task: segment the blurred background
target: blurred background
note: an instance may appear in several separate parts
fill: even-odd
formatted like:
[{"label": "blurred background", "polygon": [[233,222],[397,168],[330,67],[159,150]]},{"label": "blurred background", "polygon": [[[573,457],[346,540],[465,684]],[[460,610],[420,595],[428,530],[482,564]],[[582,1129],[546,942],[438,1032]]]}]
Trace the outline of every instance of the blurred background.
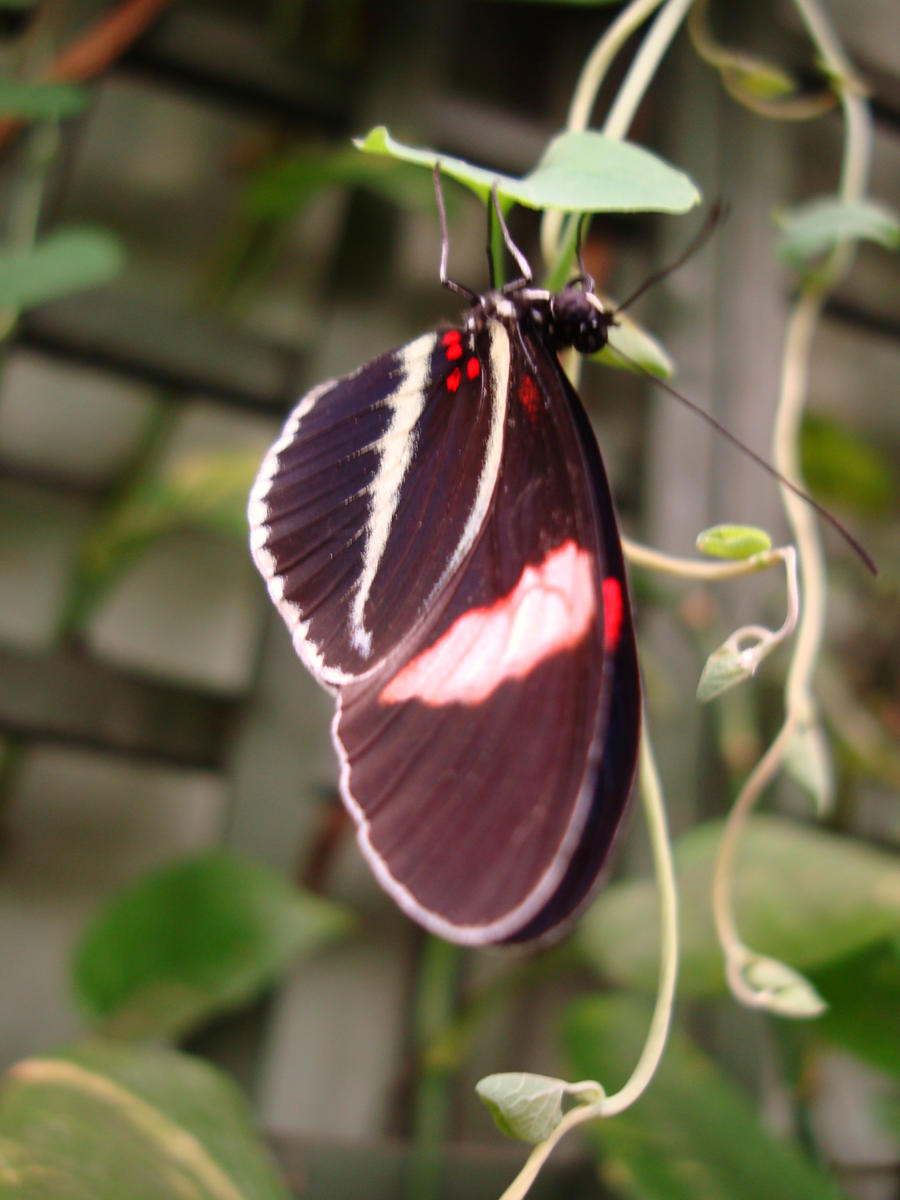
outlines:
[{"label": "blurred background", "polygon": [[[340,814],[328,727],[332,702],[304,673],[249,561],[244,514],[248,484],[285,414],[306,389],[457,315],[458,302],[437,284],[438,227],[429,175],[356,154],[348,139],[383,123],[399,138],[519,175],[561,127],[582,62],[619,8],[456,0],[184,0],[118,4],[64,0],[0,8],[7,78],[77,78],[87,89],[86,103],[64,120],[0,124],[5,245],[90,226],[110,259],[106,282],[11,314],[0,385],[0,1065],[48,1050],[86,1028],[70,982],[71,955],[89,920],[120,889],[186,854],[222,846],[355,911],[358,928],[240,1007],[193,1030],[185,1043],[237,1078],[302,1195],[392,1195],[415,1121],[417,1007],[429,943],[377,889]],[[894,853],[900,840],[898,642],[898,272],[889,254],[868,245],[829,304],[815,349],[803,459],[812,491],[852,527],[882,567],[874,583],[836,536],[825,534],[833,594],[819,684],[839,779],[832,827]],[[681,34],[630,135],[689,172],[708,201],[723,197],[730,214],[696,257],[642,299],[635,313],[676,359],[676,384],[758,452],[768,455],[792,278],[774,258],[772,211],[836,187],[842,141],[837,111],[813,121],[769,122],[736,103]],[[692,700],[702,660],[741,621],[782,621],[781,577],[700,589],[633,572],[646,695],[675,834],[722,811],[778,724],[786,653],[769,660],[759,679],[707,709]],[[745,521],[786,536],[776,485],[643,378],[588,364],[582,384],[627,533],[671,554],[691,554],[696,533],[717,521]],[[482,1022],[446,1087],[447,1183],[460,1195],[495,1195],[523,1151],[501,1139],[471,1092],[474,1080],[495,1069],[565,1072],[557,1030],[566,1003],[599,984],[577,955],[563,970],[533,971]],[[832,1165],[848,1194],[869,1200],[900,1196],[896,1144],[873,1113],[896,1092],[887,1075],[835,1050],[820,1057],[806,1115],[813,1152]],[[871,95],[875,122],[873,195],[900,194],[900,88],[897,8],[888,0],[830,0],[827,7]],[[692,1030],[777,1131],[791,1126],[782,1059],[766,1020],[718,997],[688,1014]],[[702,218],[597,218],[584,254],[602,289],[621,298],[684,247]],[[821,84],[790,4],[731,3],[712,10],[717,35],[792,68],[813,96]],[[472,197],[450,188],[451,275],[473,289],[485,287],[484,213]],[[540,1195],[599,1196],[593,1153],[575,1140],[548,1169]],[[496,955],[454,953],[446,959],[451,1000],[509,969]],[[616,865],[625,874],[647,869],[641,819],[633,814]],[[516,212],[512,231],[537,265],[537,215]],[[809,801],[789,782],[775,796],[783,811],[807,819]],[[600,118],[623,73],[615,69],[596,110]]]}]

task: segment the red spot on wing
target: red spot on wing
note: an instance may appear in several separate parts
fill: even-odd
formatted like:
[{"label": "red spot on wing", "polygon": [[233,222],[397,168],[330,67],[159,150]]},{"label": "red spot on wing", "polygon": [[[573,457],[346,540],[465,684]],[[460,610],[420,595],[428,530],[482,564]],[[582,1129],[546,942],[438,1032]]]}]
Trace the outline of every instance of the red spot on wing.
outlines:
[{"label": "red spot on wing", "polygon": [[461,373],[459,368],[457,366],[450,374],[447,379],[446,384],[448,390],[454,392],[459,388],[461,381]]},{"label": "red spot on wing", "polygon": [[602,590],[604,614],[604,647],[609,652],[615,651],[620,637],[623,615],[623,593],[621,585],[617,578],[611,576],[604,579],[602,583]]},{"label": "red spot on wing", "polygon": [[448,347],[461,342],[461,332],[457,329],[451,329],[442,335],[441,342],[443,346]]},{"label": "red spot on wing", "polygon": [[409,662],[384,688],[379,698],[385,704],[416,700],[433,707],[453,703],[472,705],[482,702],[505,681],[522,678],[551,656],[579,645],[592,626],[596,612],[592,557],[570,539],[551,552],[538,566],[527,566],[512,591],[489,606],[473,609],[459,617],[435,643]]},{"label": "red spot on wing", "polygon": [[526,374],[521,377],[518,387],[518,399],[532,424],[536,425],[539,417],[540,407],[540,396],[533,378]]},{"label": "red spot on wing", "polygon": [[470,380],[474,380],[480,372],[480,364],[477,358],[472,357],[467,361],[466,368],[467,375]]},{"label": "red spot on wing", "polygon": [[453,342],[446,347],[446,358],[451,361],[462,357],[463,353],[463,349],[460,342]]}]

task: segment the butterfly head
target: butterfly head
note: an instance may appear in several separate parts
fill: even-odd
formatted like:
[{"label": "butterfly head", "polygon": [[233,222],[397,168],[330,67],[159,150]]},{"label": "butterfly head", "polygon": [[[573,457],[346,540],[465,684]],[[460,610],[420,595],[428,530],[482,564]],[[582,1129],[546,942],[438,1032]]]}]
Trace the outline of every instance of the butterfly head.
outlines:
[{"label": "butterfly head", "polygon": [[500,292],[491,293],[482,300],[482,308],[490,313],[517,320],[534,329],[551,351],[556,352],[572,346],[580,353],[589,355],[599,352],[607,344],[609,327],[616,323],[615,314],[605,308],[602,301],[580,279],[567,284],[558,294],[521,285],[527,281],[519,281]]},{"label": "butterfly head", "polygon": [[580,354],[595,354],[607,344],[609,326],[614,323],[614,315],[605,309],[600,298],[577,282],[567,285],[558,293],[551,295],[549,299],[549,320],[545,326],[546,333],[556,349],[573,346]]}]

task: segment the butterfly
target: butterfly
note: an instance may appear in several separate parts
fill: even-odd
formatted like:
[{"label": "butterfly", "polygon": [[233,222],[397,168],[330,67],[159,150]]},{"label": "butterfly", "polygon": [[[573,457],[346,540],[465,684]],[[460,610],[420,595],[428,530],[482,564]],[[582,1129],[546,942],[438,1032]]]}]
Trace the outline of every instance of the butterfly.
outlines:
[{"label": "butterfly", "polygon": [[631,607],[613,500],[590,421],[557,356],[567,346],[586,354],[602,349],[614,320],[584,276],[554,293],[538,288],[493,199],[504,238],[523,275],[479,296],[448,279],[446,218],[436,170],[442,233],[441,280],[470,304],[459,325],[426,334],[310,391],[298,402],[260,468],[248,505],[252,555],[305,666],[337,699],[331,734],[340,764],[340,788],[361,848],[379,882],[410,917],[444,939],[473,946],[550,940],[566,929],[597,888],[631,791],[641,724],[641,693]]}]

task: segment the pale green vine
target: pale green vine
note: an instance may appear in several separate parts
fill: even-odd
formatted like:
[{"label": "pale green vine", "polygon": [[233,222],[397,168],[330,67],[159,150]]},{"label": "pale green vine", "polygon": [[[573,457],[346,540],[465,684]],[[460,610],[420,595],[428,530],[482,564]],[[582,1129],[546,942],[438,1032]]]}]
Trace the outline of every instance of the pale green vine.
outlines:
[{"label": "pale green vine", "polygon": [[665,1048],[675,996],[678,966],[678,928],[676,884],[663,794],[645,722],[642,730],[639,764],[640,790],[648,828],[659,896],[661,950],[657,998],[644,1046],[631,1076],[618,1092],[606,1097],[600,1082],[583,1081],[569,1087],[572,1097],[584,1099],[563,1116],[551,1135],[535,1147],[520,1172],[502,1195],[501,1200],[522,1200],[555,1147],[570,1130],[585,1122],[622,1113],[637,1100],[652,1080]]},{"label": "pale green vine", "polygon": [[[783,487],[783,503],[795,539],[803,602],[785,688],[785,715],[782,727],[744,785],[730,813],[718,855],[713,884],[713,907],[717,930],[725,953],[727,976],[734,994],[748,1005],[772,1009],[786,1015],[806,1015],[817,1000],[812,990],[784,967],[786,998],[778,986],[772,986],[769,960],[758,956],[741,942],[733,911],[731,884],[735,852],[746,821],[763,791],[783,766],[794,739],[817,728],[817,708],[812,684],[824,632],[827,594],[826,568],[814,511]],[[800,479],[797,452],[800,424],[806,400],[813,340],[825,298],[851,265],[854,246],[846,241],[837,245],[822,268],[803,282],[788,321],[782,364],[780,392],[773,437],[773,457],[776,468],[790,480]],[[815,0],[794,0],[822,63],[839,95],[845,120],[845,137],[839,192],[843,201],[860,200],[866,191],[871,153],[871,125],[866,102],[831,27]]]},{"label": "pale green vine", "polygon": [[[731,989],[744,1003],[795,1016],[814,1014],[822,1004],[812,988],[791,969],[755,953],[742,943],[733,910],[732,879],[735,853],[747,818],[767,785],[783,766],[793,738],[816,724],[813,675],[823,635],[827,584],[815,513],[796,496],[781,488],[796,546],[767,551],[742,562],[699,562],[677,559],[624,540],[626,555],[633,564],[687,578],[711,580],[737,577],[783,561],[788,575],[788,615],[776,633],[753,628],[766,645],[797,632],[785,689],[785,718],[779,732],[746,781],[730,813],[721,842],[714,875],[712,904]],[[589,1081],[570,1086],[575,1103],[546,1140],[537,1145],[519,1174],[501,1200],[521,1200],[559,1140],[577,1124],[623,1111],[638,1098],[651,1080],[662,1053],[671,1016],[677,967],[677,933],[675,884],[663,803],[645,725],[641,745],[641,789],[651,835],[661,906],[661,965],[656,1007],[643,1051],[629,1081],[616,1095],[606,1098],[600,1084]],[[609,137],[623,138],[669,44],[691,8],[691,0],[634,0],[614,20],[587,60],[572,99],[567,128],[586,129],[606,73],[629,37],[659,9],[601,128]],[[787,326],[773,448],[774,466],[788,479],[799,480],[797,457],[799,426],[806,398],[812,340],[825,298],[852,262],[852,245],[838,244],[822,268],[802,284]],[[827,77],[840,98],[846,127],[840,187],[841,200],[852,201],[865,196],[872,134],[863,93],[817,0],[794,0]],[[570,267],[578,234],[578,220],[550,211],[543,217],[541,237],[545,261],[551,265],[548,286],[559,286]]]}]

